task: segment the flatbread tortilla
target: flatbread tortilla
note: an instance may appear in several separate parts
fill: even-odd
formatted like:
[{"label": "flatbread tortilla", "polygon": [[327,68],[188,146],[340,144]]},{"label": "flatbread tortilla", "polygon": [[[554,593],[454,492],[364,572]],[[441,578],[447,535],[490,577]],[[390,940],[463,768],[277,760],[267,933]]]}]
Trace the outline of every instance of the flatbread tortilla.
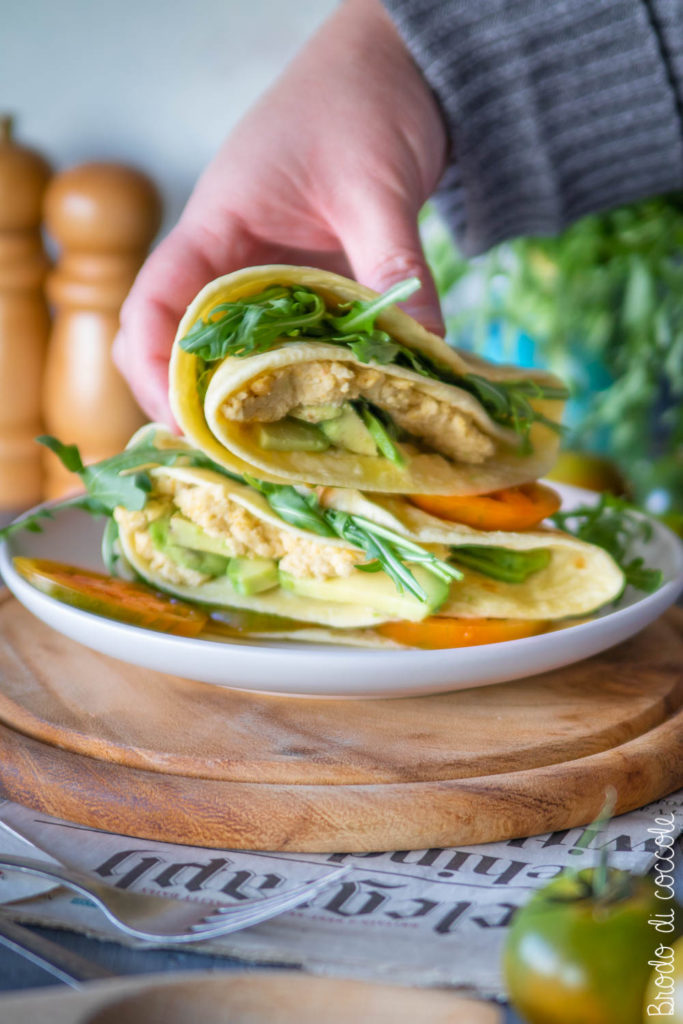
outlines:
[{"label": "flatbread tortilla", "polygon": [[[154,484],[146,510],[138,512],[116,509],[121,550],[126,562],[146,581],[181,598],[219,606],[242,608],[289,618],[334,630],[338,642],[343,641],[344,631],[368,628],[393,618],[363,602],[363,587],[378,574],[367,575],[353,566],[366,560],[363,552],[352,550],[343,538],[319,536],[285,522],[272,509],[264,497],[254,489],[211,470],[175,465],[150,469]],[[550,563],[520,583],[505,583],[473,570],[465,570],[465,579],[451,583],[449,598],[437,614],[461,618],[508,618],[551,621],[587,615],[618,596],[623,587],[623,574],[611,557],[602,549],[555,530],[541,529],[517,533],[479,531],[435,518],[400,497],[369,495],[353,490],[328,488],[318,490],[320,505],[359,515],[397,532],[443,556],[460,545],[488,545],[520,551],[541,548],[550,551]],[[227,576],[209,577],[176,568],[150,541],[148,519],[161,501],[166,514],[178,511],[218,537],[230,538],[239,519],[242,543],[275,544],[274,552],[284,547],[292,558],[300,554],[306,575],[316,562],[324,566],[340,564],[353,583],[354,602],[327,601],[304,597],[279,587],[245,597],[233,588]],[[424,617],[419,607],[411,617]],[[262,546],[257,554],[269,557]]]},{"label": "flatbread tortilla", "polygon": [[[256,294],[273,285],[304,286],[319,294],[330,308],[343,310],[344,304],[376,297],[376,293],[344,277],[312,268],[273,265],[243,269],[209,283],[189,306],[179,326],[173,348],[170,367],[170,401],[175,418],[190,442],[224,467],[238,473],[249,473],[270,482],[300,482],[388,493],[474,494],[487,492],[537,479],[553,465],[558,451],[559,434],[540,421],[533,424],[530,435],[531,453],[522,455],[516,432],[493,421],[475,395],[460,387],[432,379],[398,365],[362,363],[348,347],[314,340],[287,340],[262,353],[244,357],[226,356],[213,371],[205,395],[197,382],[202,366],[196,355],[183,350],[180,343],[198,320],[207,318],[217,305]],[[237,418],[254,386],[272,386],[273,379],[289,371],[301,375],[305,368],[317,367],[329,374],[332,365],[349,369],[357,376],[370,368],[379,370],[391,389],[408,389],[425,424],[437,409],[443,417],[463,425],[462,459],[438,452],[439,440],[412,444],[398,443],[406,464],[400,467],[382,455],[363,455],[334,446],[322,452],[264,450],[253,420]],[[473,355],[453,349],[394,305],[378,315],[377,326],[399,343],[422,354],[456,375],[476,374],[493,382],[531,380],[542,386],[560,388],[563,382],[543,371],[489,363]],[[557,424],[564,410],[562,400],[531,398],[532,407]],[[485,446],[489,454],[472,456],[471,445]],[[385,407],[389,415],[396,406],[388,398]]]}]

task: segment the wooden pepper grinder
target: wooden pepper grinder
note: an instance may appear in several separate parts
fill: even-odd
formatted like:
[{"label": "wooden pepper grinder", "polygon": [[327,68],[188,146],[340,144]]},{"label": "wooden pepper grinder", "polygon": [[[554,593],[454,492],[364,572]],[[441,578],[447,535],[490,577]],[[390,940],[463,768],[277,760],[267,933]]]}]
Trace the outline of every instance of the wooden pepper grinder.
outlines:
[{"label": "wooden pepper grinder", "polygon": [[[47,430],[63,441],[78,444],[85,463],[96,461],[121,451],[133,432],[146,420],[111,359],[111,345],[118,328],[120,308],[161,222],[161,202],[156,188],[148,178],[135,169],[112,163],[87,163],[57,175],[50,184],[45,198],[45,219],[48,230],[62,248],[57,267],[48,277],[48,295],[54,307],[54,320],[46,364],[43,410]],[[47,478],[46,489],[50,499],[74,489],[74,479],[48,450],[44,455]]]},{"label": "wooden pepper grinder", "polygon": [[40,448],[33,440],[41,431],[41,387],[45,351],[49,330],[49,316],[43,290],[48,261],[43,248],[40,231],[43,196],[52,171],[49,165],[37,152],[17,144],[12,138],[12,118],[0,116],[0,511],[19,510],[42,500],[42,469]]}]

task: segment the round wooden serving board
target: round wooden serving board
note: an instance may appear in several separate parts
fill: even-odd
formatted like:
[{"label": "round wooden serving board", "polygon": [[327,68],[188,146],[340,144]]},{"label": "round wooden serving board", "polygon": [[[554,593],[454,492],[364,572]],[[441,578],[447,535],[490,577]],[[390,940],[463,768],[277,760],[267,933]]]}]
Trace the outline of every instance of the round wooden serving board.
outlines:
[{"label": "round wooden serving board", "polygon": [[189,1020],[207,1024],[355,1024],[363,1020],[378,1024],[413,1024],[422,1020],[434,1024],[502,1024],[502,1010],[495,1005],[464,998],[452,991],[410,988],[344,979],[317,977],[291,971],[253,971],[222,971],[185,973],[169,972],[162,975],[133,976],[88,984],[77,991],[51,988],[48,992],[37,990],[0,997],[0,1018],[4,1024],[120,1024],[186,1024]]},{"label": "round wooden serving board", "polygon": [[619,814],[671,792],[683,784],[683,614],[675,609],[629,642],[593,658],[558,671],[515,682],[433,696],[375,701],[296,699],[242,693],[145,670],[94,653],[44,626],[11,598],[0,602],[0,788],[8,798],[70,821],[145,838],[216,847],[301,851],[365,851],[475,844],[586,824],[598,814],[610,783],[617,788]]}]

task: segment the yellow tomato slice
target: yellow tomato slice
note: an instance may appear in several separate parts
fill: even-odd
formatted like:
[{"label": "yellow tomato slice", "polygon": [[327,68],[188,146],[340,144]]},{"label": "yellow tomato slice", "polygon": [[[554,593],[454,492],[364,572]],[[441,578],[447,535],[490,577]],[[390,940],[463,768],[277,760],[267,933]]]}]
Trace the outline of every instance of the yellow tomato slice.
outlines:
[{"label": "yellow tomato slice", "polygon": [[16,557],[13,564],[17,572],[33,586],[50,596],[85,611],[131,624],[162,632],[189,637],[196,637],[208,622],[208,613],[176,599],[165,597],[143,584],[127,581],[74,566],[48,560]]},{"label": "yellow tomato slice", "polygon": [[549,487],[535,482],[480,495],[458,496],[424,495],[411,495],[410,500],[421,509],[439,518],[464,524],[479,530],[503,530],[512,531],[529,529],[536,526],[544,519],[558,511],[562,502],[559,495]]},{"label": "yellow tomato slice", "polygon": [[480,645],[517,639],[535,635],[546,630],[546,623],[538,620],[526,620],[479,618],[466,619],[441,616],[433,616],[417,622],[409,621],[388,622],[374,628],[377,633],[403,645],[425,649],[442,649]]}]

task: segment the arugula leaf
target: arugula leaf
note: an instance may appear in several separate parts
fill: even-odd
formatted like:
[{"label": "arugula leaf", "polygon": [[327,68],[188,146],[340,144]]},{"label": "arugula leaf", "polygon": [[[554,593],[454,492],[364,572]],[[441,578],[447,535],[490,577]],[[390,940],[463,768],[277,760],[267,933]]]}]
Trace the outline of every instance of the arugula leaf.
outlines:
[{"label": "arugula leaf", "polygon": [[335,329],[345,334],[354,334],[358,332],[370,333],[374,330],[376,318],[382,310],[393,304],[404,300],[421,288],[421,283],[418,277],[413,277],[398,283],[379,296],[370,300],[360,301],[355,301],[349,304],[349,311],[341,316],[329,316],[329,321]]},{"label": "arugula leaf", "polygon": [[417,563],[421,563],[434,574],[445,580],[459,580],[463,578],[463,573],[455,567],[439,558],[431,552],[400,534],[363,517],[357,515],[352,517],[355,523],[363,528],[375,538],[382,538],[391,542],[397,550],[402,551],[404,559]]},{"label": "arugula leaf", "polygon": [[229,471],[199,451],[180,448],[177,451],[177,464],[182,466],[187,465],[193,468],[208,469],[236,482],[245,483],[245,478]]},{"label": "arugula leaf", "polygon": [[[199,468],[206,468],[242,483],[242,478],[230,473],[204,455],[180,445],[176,448],[159,448],[145,440],[119,454],[91,465],[85,466],[76,445],[63,443],[48,434],[35,439],[55,453],[67,469],[79,476],[86,489],[86,494],[73,496],[51,506],[26,515],[0,530],[0,541],[22,530],[41,532],[41,520],[54,517],[54,511],[74,506],[96,516],[103,515],[110,516],[118,504],[130,510],[141,510],[145,505],[153,484],[148,471],[153,465],[171,465],[179,462]],[[111,541],[107,540],[107,557],[112,557],[113,528],[107,524]]]},{"label": "arugula leaf", "polygon": [[494,382],[475,374],[466,374],[458,384],[477,397],[493,420],[503,426],[513,429],[520,436],[520,454],[531,454],[530,433],[532,425],[536,422],[541,422],[558,434],[565,433],[565,427],[553,421],[537,410],[530,404],[530,398],[564,400],[569,397],[568,389],[540,385],[532,380],[498,381]]},{"label": "arugula leaf", "polygon": [[[310,289],[273,286],[255,295],[218,305],[211,310],[206,320],[197,321],[180,343],[182,349],[197,356],[206,363],[230,356],[244,357],[268,350],[279,337],[297,336],[304,330],[314,327],[321,322],[327,310],[323,299]],[[202,365],[201,370],[204,376],[206,368]]]},{"label": "arugula leaf", "polygon": [[200,357],[199,379],[203,388],[206,383],[206,364],[228,356],[243,357],[267,350],[280,338],[298,339],[302,333],[324,340],[348,345],[361,361],[391,362],[398,350],[387,333],[374,328],[375,319],[383,309],[413,293],[421,285],[416,277],[398,284],[382,295],[368,301],[351,303],[348,312],[340,316],[331,315],[320,295],[305,287],[292,288],[273,286],[256,295],[231,302],[219,304],[210,311],[206,320],[199,320],[180,342],[181,349]]},{"label": "arugula leaf", "polygon": [[65,445],[53,437],[45,435],[36,439],[55,453],[66,467],[78,475],[86,488],[87,496],[81,500],[83,507],[95,514],[110,514],[116,506],[121,505],[130,510],[141,510],[145,506],[151,487],[151,480],[148,473],[140,467],[158,464],[168,465],[176,462],[181,453],[180,449],[160,449],[149,443],[144,443],[94,464],[84,466],[76,445]]},{"label": "arugula leaf", "polygon": [[360,409],[362,418],[378,449],[386,458],[400,468],[405,465],[405,460],[401,452],[394,442],[382,418],[375,413],[366,402],[361,402]]},{"label": "arugula leaf", "polygon": [[160,448],[146,440],[116,455],[96,463],[84,466],[76,446],[63,444],[53,437],[45,435],[36,439],[57,454],[65,466],[79,476],[86,489],[87,495],[78,499],[80,506],[94,514],[111,514],[118,505],[131,510],[140,510],[145,507],[152,485],[149,469],[157,465],[173,465],[177,463],[208,469],[240,482],[242,478],[229,472],[199,451],[190,450],[184,446]]},{"label": "arugula leaf", "polygon": [[559,528],[586,542],[594,544],[606,550],[625,574],[626,583],[649,593],[655,591],[661,585],[663,577],[662,570],[646,568],[642,558],[626,561],[632,543],[639,541],[648,541],[652,535],[652,526],[650,522],[636,514],[639,510],[627,501],[609,493],[603,493],[594,505],[584,506],[565,512],[558,512],[549,518]]},{"label": "arugula leaf", "polygon": [[345,344],[353,353],[360,362],[366,363],[373,362],[380,365],[391,364],[400,350],[400,346],[393,342],[388,334],[384,332],[374,331],[370,334],[360,334],[353,336],[334,338],[330,340]]},{"label": "arugula leaf", "polygon": [[208,389],[215,367],[205,362],[201,357],[197,357],[197,373],[196,382],[198,396],[202,402],[205,400]]},{"label": "arugula leaf", "polygon": [[80,474],[84,467],[78,448],[75,444],[64,444],[54,437],[49,435],[42,435],[35,438],[36,442],[43,445],[48,448],[57,455],[66,469],[70,472]]},{"label": "arugula leaf", "polygon": [[42,532],[42,520],[54,518],[53,510],[49,508],[42,508],[34,512],[23,515],[15,521],[0,529],[0,541],[4,540],[16,533],[26,530],[30,532],[38,533]]},{"label": "arugula leaf", "polygon": [[123,473],[125,466],[107,465],[103,462],[86,467],[79,475],[86,487],[92,510],[110,514],[118,504],[130,510],[141,510],[145,505],[151,489],[151,480],[146,472],[138,472],[127,475]]},{"label": "arugula leaf", "polygon": [[548,549],[542,548],[521,551],[508,549],[503,547],[483,545],[452,546],[452,559],[462,565],[466,566],[494,579],[512,583],[522,583],[531,575],[547,567],[550,561],[551,553]]},{"label": "arugula leaf", "polygon": [[440,367],[421,353],[402,345],[397,345],[399,351],[395,360],[396,364],[412,370],[426,377],[448,383],[453,383],[460,386],[462,379],[444,367]]},{"label": "arugula leaf", "polygon": [[55,453],[69,471],[76,473],[83,482],[87,493],[68,498],[47,509],[40,509],[21,518],[0,531],[0,541],[22,530],[41,532],[41,520],[53,517],[55,511],[70,507],[80,508],[94,515],[110,515],[118,504],[134,511],[144,508],[151,486],[151,480],[147,472],[139,468],[153,464],[171,464],[182,454],[180,450],[161,450],[148,443],[143,443],[120,454],[89,466],[84,466],[77,446],[64,444],[52,436],[43,435],[35,439]]},{"label": "arugula leaf", "polygon": [[366,553],[370,562],[356,567],[365,571],[374,572],[379,570],[375,566],[376,561],[394,583],[400,594],[407,590],[421,601],[427,601],[427,594],[404,562],[409,561],[421,565],[435,576],[449,582],[463,578],[463,574],[455,567],[441,560],[435,555],[394,531],[379,525],[363,517],[336,510],[328,510],[325,514],[327,521],[331,523],[338,535]]},{"label": "arugula leaf", "polygon": [[330,537],[336,535],[335,531],[328,523],[317,501],[315,494],[305,495],[299,492],[292,485],[280,485],[264,482],[250,476],[245,476],[245,482],[264,496],[273,510],[283,520],[301,529],[310,531],[322,536]]},{"label": "arugula leaf", "polygon": [[624,572],[626,580],[626,584],[643,591],[647,593],[653,593],[661,586],[663,578],[662,570],[646,568],[642,557],[634,559],[630,562],[622,565],[621,567]]},{"label": "arugula leaf", "polygon": [[321,507],[314,492],[304,494],[289,485],[276,485],[245,476],[245,482],[264,495],[274,512],[290,524],[326,537],[338,536],[367,554],[368,562],[356,566],[363,571],[370,572],[384,571],[392,579],[401,594],[405,588],[424,602],[427,598],[424,590],[404,563],[408,561],[420,564],[433,574],[445,580],[461,579],[463,574],[455,567],[439,559],[432,553],[397,533],[359,516],[333,509],[326,510]]},{"label": "arugula leaf", "polygon": [[426,592],[405,564],[396,548],[359,524],[356,518],[344,513],[339,513],[335,518],[335,524],[341,536],[355,546],[365,551],[370,560],[371,566],[376,561],[382,566],[383,570],[392,580],[399,594],[407,590],[422,602],[427,600]]},{"label": "arugula leaf", "polygon": [[368,573],[374,573],[384,571],[381,561],[379,559],[375,559],[374,561],[356,564],[355,568]]},{"label": "arugula leaf", "polygon": [[[562,425],[550,419],[532,406],[530,399],[565,400],[569,397],[569,391],[565,387],[543,386],[531,380],[499,381],[495,382],[476,374],[467,374],[459,376],[446,367],[439,367],[424,355],[390,340],[383,353],[381,339],[375,339],[372,346],[358,347],[357,357],[363,362],[392,363],[407,368],[428,378],[458,387],[474,395],[492,419],[501,425],[513,429],[520,437],[520,454],[529,454],[532,450],[529,438],[532,423],[541,422],[557,433],[564,433],[565,429]],[[369,353],[369,358],[362,357]]]}]

